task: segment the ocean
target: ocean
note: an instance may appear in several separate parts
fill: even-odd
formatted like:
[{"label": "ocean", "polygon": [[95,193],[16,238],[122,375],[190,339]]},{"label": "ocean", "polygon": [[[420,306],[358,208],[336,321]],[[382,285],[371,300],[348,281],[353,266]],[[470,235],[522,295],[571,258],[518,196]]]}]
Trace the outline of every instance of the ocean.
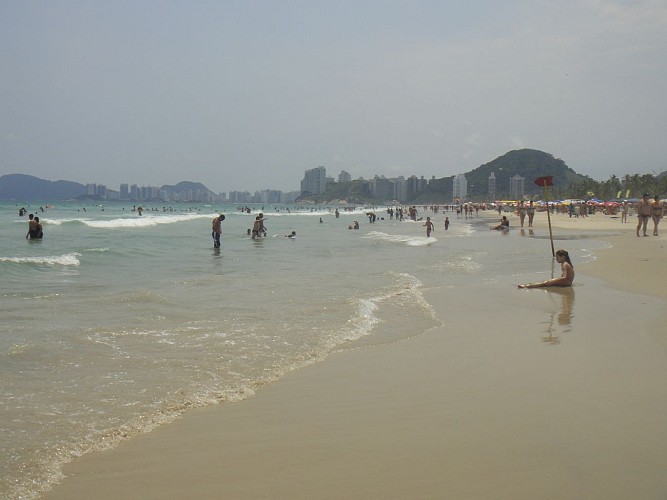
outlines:
[{"label": "ocean", "polygon": [[[101,205],[79,202],[23,205],[4,201],[0,205],[0,468],[0,498],[35,498],[62,478],[62,466],[77,456],[106,449],[177,418],[190,408],[243,400],[290,372],[324,359],[331,353],[364,345],[399,342],[446,323],[424,298],[422,291],[436,289],[442,294],[470,294],[471,300],[487,301],[489,296],[515,293],[515,283],[560,273],[554,266],[545,230],[489,231],[490,219],[481,217],[465,218],[420,207],[419,218],[433,217],[436,232],[427,239],[423,222],[390,220],[385,207],[342,208],[338,219],[330,207],[251,206],[252,213],[243,213],[236,205],[148,205],[140,216],[130,203],[112,202]],[[590,259],[599,242],[575,234],[562,236],[576,265]],[[27,216],[17,214],[21,206],[40,217],[44,230],[43,240],[26,240]],[[246,234],[259,210],[266,215],[267,236],[255,241]],[[210,220],[218,213],[225,213],[221,249],[213,249]],[[373,210],[379,218],[372,224],[365,213]],[[444,216],[451,220],[449,231],[444,231]],[[296,230],[295,240],[284,237]],[[355,220],[361,229],[349,229]]]}]

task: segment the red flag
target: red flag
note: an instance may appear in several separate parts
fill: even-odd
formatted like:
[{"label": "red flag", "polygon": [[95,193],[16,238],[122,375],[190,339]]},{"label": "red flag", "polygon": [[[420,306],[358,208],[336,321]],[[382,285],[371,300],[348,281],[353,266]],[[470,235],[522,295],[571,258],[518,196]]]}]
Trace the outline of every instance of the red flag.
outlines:
[{"label": "red flag", "polygon": [[539,186],[541,187],[548,186],[553,186],[553,176],[543,176],[545,177],[540,177],[535,180],[534,183]]}]

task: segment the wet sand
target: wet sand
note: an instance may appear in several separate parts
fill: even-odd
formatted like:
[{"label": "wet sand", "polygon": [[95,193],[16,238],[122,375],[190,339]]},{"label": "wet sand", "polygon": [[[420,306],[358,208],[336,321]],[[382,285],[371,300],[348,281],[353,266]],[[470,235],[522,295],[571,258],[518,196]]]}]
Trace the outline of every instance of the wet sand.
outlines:
[{"label": "wet sand", "polygon": [[[597,252],[597,261],[576,267],[577,277],[571,289],[519,290],[511,283],[492,284],[471,296],[444,299],[435,289],[424,293],[446,324],[417,337],[392,344],[366,346],[333,355],[324,362],[298,371],[260,390],[254,398],[238,403],[191,411],[176,422],[122,444],[113,450],[84,457],[64,467],[67,478],[44,497],[50,499],[228,498],[243,499],[273,498],[288,499],[341,498],[611,499],[667,497],[667,425],[667,339],[665,237],[635,238],[635,217],[627,225],[605,216],[577,219],[554,216],[554,227],[600,233],[613,246]],[[544,214],[537,214],[536,228],[546,223]]]}]

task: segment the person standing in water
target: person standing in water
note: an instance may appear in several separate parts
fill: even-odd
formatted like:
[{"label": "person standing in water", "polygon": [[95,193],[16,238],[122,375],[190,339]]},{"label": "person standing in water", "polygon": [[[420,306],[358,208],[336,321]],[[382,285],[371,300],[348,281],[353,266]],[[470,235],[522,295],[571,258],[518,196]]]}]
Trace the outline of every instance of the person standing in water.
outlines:
[{"label": "person standing in water", "polygon": [[426,232],[427,238],[430,237],[432,231],[434,231],[434,225],[431,220],[430,217],[427,217],[424,225],[422,225],[426,227]]},{"label": "person standing in water", "polygon": [[29,214],[28,231],[26,235],[26,239],[35,239],[39,236],[37,236],[38,228],[38,222],[35,218],[33,213]]},{"label": "person standing in water", "polygon": [[537,283],[531,283],[518,285],[518,288],[534,288],[549,287],[553,286],[558,287],[571,287],[575,276],[574,269],[567,251],[561,249],[556,252],[556,261],[561,264],[562,273],[561,277],[552,279]]},{"label": "person standing in water", "polygon": [[41,239],[43,238],[43,227],[40,221],[39,217],[35,216],[34,219],[36,223],[36,228],[35,230],[36,238]]},{"label": "person standing in water", "polygon": [[212,222],[212,237],[214,241],[214,248],[220,248],[221,243],[220,242],[220,238],[222,233],[221,224],[225,219],[225,215],[221,214],[214,218]]}]

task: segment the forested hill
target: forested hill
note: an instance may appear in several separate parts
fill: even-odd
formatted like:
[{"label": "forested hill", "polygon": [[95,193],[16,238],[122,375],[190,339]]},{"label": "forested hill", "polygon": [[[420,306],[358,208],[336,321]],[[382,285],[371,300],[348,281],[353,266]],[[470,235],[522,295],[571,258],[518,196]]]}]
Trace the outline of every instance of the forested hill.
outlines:
[{"label": "forested hill", "polygon": [[[541,189],[533,183],[536,178],[544,176],[553,176],[554,192],[563,191],[573,184],[583,183],[591,179],[574,171],[561,160],[548,153],[532,149],[520,149],[511,151],[464,174],[466,178],[468,195],[471,199],[483,199],[487,197],[489,192],[489,179],[492,173],[495,177],[496,193],[495,199],[509,198],[510,188],[510,179],[517,175],[524,178],[524,194],[529,195],[540,195]],[[417,202],[428,201],[432,199],[442,199],[451,200],[453,193],[453,176],[432,180],[428,186],[418,197]]]},{"label": "forested hill", "polygon": [[565,189],[574,184],[581,183],[590,178],[577,173],[565,164],[563,160],[556,158],[552,155],[535,149],[523,149],[511,151],[473,170],[466,174],[469,194],[480,195],[487,193],[490,174],[494,173],[496,180],[496,193],[504,193],[509,194],[510,179],[517,175],[525,178],[524,187],[525,194],[540,194],[542,189],[534,184],[534,180],[543,176],[553,176],[554,190]]}]

